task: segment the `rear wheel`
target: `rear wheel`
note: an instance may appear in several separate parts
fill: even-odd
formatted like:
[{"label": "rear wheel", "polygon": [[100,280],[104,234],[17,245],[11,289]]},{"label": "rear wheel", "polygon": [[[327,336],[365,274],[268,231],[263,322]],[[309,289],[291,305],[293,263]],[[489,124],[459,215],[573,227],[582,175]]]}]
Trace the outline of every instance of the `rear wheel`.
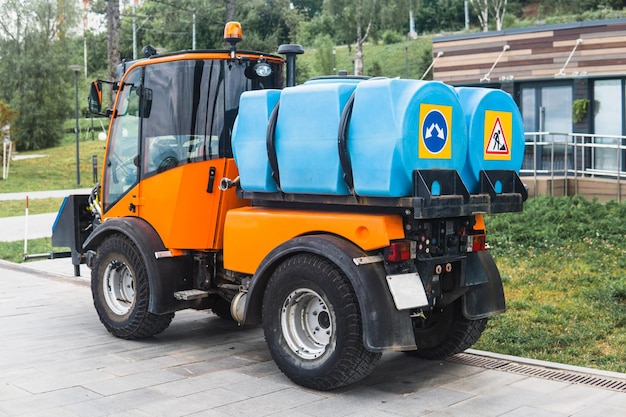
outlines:
[{"label": "rear wheel", "polygon": [[115,235],[106,239],[98,249],[97,256],[92,272],[92,278],[91,282],[94,305],[101,321],[107,330],[115,336],[126,339],[136,339],[150,337],[167,329],[175,313],[160,315],[153,314],[148,311],[149,297],[149,284],[146,269],[139,252],[132,242],[126,237],[119,235]]},{"label": "rear wheel", "polygon": [[263,305],[263,319],[265,336],[271,355],[283,373],[299,385],[319,390],[327,390],[353,383],[367,376],[373,369],[382,354],[368,351],[364,348],[360,310],[356,295],[348,279],[334,264],[323,258],[308,253],[292,257],[279,266],[273,274],[266,289]]},{"label": "rear wheel", "polygon": [[411,356],[432,360],[444,359],[468,349],[479,339],[487,324],[488,319],[470,320],[463,316],[461,309],[462,298],[442,309],[433,310],[426,319],[414,319],[414,330],[417,350],[406,352]]}]

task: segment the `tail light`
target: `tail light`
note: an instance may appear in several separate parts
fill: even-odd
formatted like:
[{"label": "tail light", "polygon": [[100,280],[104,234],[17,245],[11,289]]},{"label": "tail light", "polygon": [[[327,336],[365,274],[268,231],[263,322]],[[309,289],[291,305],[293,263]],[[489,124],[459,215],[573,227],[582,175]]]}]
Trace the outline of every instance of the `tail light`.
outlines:
[{"label": "tail light", "polygon": [[468,235],[467,237],[466,252],[474,252],[486,250],[486,234],[475,234],[473,235]]},{"label": "tail light", "polygon": [[416,241],[405,240],[401,241],[393,242],[385,251],[385,260],[389,262],[400,262],[405,261],[416,258]]},{"label": "tail light", "polygon": [[484,216],[481,214],[476,214],[474,220],[473,231],[465,237],[467,239],[465,248],[466,252],[476,252],[486,250],[486,240],[485,227]]}]

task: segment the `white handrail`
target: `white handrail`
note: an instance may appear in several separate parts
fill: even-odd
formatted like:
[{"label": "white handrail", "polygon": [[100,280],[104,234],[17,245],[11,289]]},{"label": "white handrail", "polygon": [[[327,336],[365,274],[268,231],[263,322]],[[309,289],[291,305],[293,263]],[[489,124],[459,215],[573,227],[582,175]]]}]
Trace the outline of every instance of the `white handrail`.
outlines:
[{"label": "white handrail", "polygon": [[524,167],[520,174],[533,175],[536,187],[538,175],[546,175],[553,179],[556,174],[566,178],[573,177],[575,182],[575,192],[578,193],[578,179],[582,177],[591,177],[612,178],[617,180],[617,200],[621,200],[621,182],[626,176],[626,136],[579,133],[533,132],[525,132],[526,144],[524,163]]}]

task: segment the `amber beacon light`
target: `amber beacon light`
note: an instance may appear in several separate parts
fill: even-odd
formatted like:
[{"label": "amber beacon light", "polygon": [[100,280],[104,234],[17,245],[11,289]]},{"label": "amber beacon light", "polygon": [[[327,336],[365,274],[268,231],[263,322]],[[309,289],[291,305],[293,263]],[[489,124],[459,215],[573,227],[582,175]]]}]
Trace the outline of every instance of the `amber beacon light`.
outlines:
[{"label": "amber beacon light", "polygon": [[225,24],[224,33],[224,41],[230,45],[230,51],[231,59],[235,59],[235,47],[237,43],[241,41],[243,36],[241,24],[238,22],[229,22]]}]

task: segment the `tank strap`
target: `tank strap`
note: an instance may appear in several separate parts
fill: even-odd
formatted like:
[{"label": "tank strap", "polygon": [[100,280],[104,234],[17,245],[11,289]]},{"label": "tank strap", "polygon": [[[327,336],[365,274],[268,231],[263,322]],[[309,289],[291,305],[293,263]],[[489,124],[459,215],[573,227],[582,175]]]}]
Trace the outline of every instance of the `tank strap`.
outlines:
[{"label": "tank strap", "polygon": [[348,137],[348,132],[353,106],[355,97],[356,89],[355,89],[347,101],[342,113],[339,125],[338,136],[338,150],[340,162],[343,172],[343,179],[349,189],[350,193],[354,195],[354,186],[353,173],[349,154],[347,141]]},{"label": "tank strap", "polygon": [[266,141],[267,153],[270,167],[272,171],[271,175],[279,191],[282,191],[280,185],[280,180],[277,156],[275,140],[275,134],[280,104],[280,102],[277,102],[270,116],[268,123],[266,134]]}]

